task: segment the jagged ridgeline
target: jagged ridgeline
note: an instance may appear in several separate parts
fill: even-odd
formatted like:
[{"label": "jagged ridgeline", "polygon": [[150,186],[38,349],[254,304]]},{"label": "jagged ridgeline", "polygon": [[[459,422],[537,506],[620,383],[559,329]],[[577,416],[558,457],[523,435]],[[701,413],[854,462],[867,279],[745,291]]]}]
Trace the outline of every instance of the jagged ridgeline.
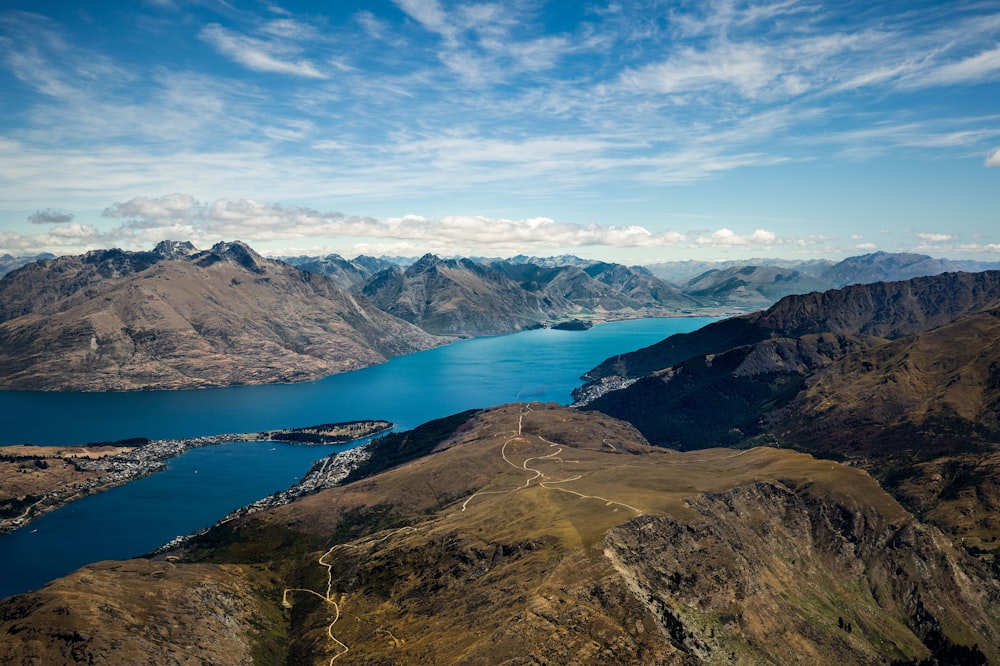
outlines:
[{"label": "jagged ridgeline", "polygon": [[684,453],[650,446],[632,426],[606,416],[553,405],[517,404],[444,419],[382,441],[380,472],[219,526],[187,546],[156,559],[91,565],[42,589],[0,602],[0,661],[31,663],[188,660],[199,663],[329,664],[342,663],[760,664],[767,663],[979,663],[1000,658],[999,583],[932,528],[922,524],[858,469],[792,451],[764,447],[743,451],[720,449]]},{"label": "jagged ridgeline", "polygon": [[163,241],[150,252],[99,250],[75,257],[4,258],[0,270],[14,269],[0,279],[0,388],[39,390],[121,390],[177,388],[302,381],[364,367],[461,337],[504,334],[542,326],[582,326],[605,319],[731,313],[765,307],[784,295],[839,285],[869,276],[923,275],[967,265],[918,255],[876,253],[839,262],[785,262],[781,265],[696,265],[703,272],[685,279],[692,261],[646,268],[564,257],[495,259],[443,259],[430,254],[415,260],[364,257],[288,257],[283,261],[265,259],[241,242],[224,242],[202,252],[188,242]]},{"label": "jagged ridgeline", "polygon": [[787,297],[765,311],[717,322],[692,333],[673,336],[651,347],[605,361],[586,375],[592,382],[578,394],[590,401],[582,409],[599,411],[631,422],[654,444],[688,451],[724,445],[743,448],[764,444],[806,451],[818,456],[846,461],[870,472],[906,509],[942,530],[954,546],[976,557],[983,568],[1000,574],[1000,271],[974,273],[952,273]]},{"label": "jagged ridgeline", "polygon": [[262,257],[242,242],[222,243],[200,252],[190,244],[164,241],[151,252],[93,251],[84,255],[36,261],[6,275],[0,283],[0,389],[123,390],[177,388],[302,381],[383,362],[390,357],[434,347],[443,342],[411,324],[387,314],[362,297],[342,290],[331,279]]}]

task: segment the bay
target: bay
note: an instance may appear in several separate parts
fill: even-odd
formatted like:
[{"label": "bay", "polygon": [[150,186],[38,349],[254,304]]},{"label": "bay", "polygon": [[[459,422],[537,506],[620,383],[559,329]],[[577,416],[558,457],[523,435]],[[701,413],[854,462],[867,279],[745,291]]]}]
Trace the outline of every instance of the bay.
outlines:
[{"label": "bay", "polygon": [[[402,430],[467,409],[521,401],[571,403],[571,390],[581,384],[580,375],[610,356],[644,347],[675,333],[691,331],[714,320],[710,318],[664,318],[605,323],[586,331],[533,330],[511,335],[458,341],[443,347],[390,360],[382,365],[302,384],[230,387],[218,389],[109,393],[0,392],[0,444],[68,445],[142,437],[154,439],[256,431],[362,419],[386,419]],[[309,447],[261,442],[243,442],[194,449],[169,462],[168,470],[68,505],[0,538],[0,598],[35,588],[92,561],[141,556],[176,536],[207,527],[232,510],[295,483],[315,460],[345,447]]]}]

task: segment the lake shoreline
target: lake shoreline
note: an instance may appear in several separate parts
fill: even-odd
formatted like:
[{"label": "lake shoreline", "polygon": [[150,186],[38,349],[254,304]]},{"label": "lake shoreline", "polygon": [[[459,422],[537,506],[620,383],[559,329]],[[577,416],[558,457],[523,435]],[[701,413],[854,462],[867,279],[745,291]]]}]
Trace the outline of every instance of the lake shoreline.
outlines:
[{"label": "lake shoreline", "polygon": [[0,517],[0,535],[25,527],[38,518],[82,498],[107,491],[159,472],[166,468],[166,462],[194,448],[234,442],[255,442],[270,441],[306,446],[314,445],[347,444],[385,433],[394,427],[391,422],[379,420],[353,421],[248,433],[232,433],[184,438],[151,440],[139,446],[118,446],[114,443],[63,447],[16,445],[0,448],[0,474],[37,477],[20,484],[19,488],[34,486],[37,490],[18,496],[0,497],[0,505],[10,512],[24,511],[16,515]]}]

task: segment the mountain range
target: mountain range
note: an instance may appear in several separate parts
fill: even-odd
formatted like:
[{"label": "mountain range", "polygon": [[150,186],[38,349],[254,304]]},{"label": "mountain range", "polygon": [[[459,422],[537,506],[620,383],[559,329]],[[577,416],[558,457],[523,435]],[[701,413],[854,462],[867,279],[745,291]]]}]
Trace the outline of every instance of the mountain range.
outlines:
[{"label": "mountain range", "polygon": [[[765,310],[726,319],[608,360],[589,372],[579,408],[527,402],[462,413],[374,441],[342,483],[283,505],[239,513],[186,543],[144,559],[93,564],[35,591],[0,601],[0,662],[357,663],[455,663],[792,664],[805,663],[984,664],[1000,659],[1000,271],[956,272],[786,296]],[[191,271],[223,270],[227,280],[256,276],[322,283],[330,294],[347,294],[329,280],[264,260],[245,247],[219,246],[205,253],[172,243],[147,256],[114,255],[64,261],[65,283],[28,279],[17,270],[1,284],[33,284],[36,291],[0,301],[17,323],[26,304],[41,302],[49,317],[107,299],[118,303],[158,267],[175,283]],[[426,294],[454,293],[473,300],[500,283],[569,301],[580,273],[529,263],[508,267],[427,256],[407,267],[382,270],[381,294],[397,287],[420,317],[448,310]],[[620,294],[645,294],[652,283],[615,266],[570,266]]]},{"label": "mountain range", "polygon": [[38,261],[11,272],[0,281],[0,389],[109,390],[158,389],[309,380],[378,363],[389,357],[435,347],[443,341],[378,309],[363,298],[340,289],[330,279],[262,257],[243,243],[220,243],[205,251],[197,251],[191,244],[162,242],[152,252],[92,251],[80,256]]}]

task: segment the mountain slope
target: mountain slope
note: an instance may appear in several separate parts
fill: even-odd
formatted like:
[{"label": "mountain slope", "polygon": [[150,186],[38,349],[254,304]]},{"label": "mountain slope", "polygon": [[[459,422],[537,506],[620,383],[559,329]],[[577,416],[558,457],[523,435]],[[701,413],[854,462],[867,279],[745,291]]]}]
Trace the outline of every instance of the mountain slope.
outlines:
[{"label": "mountain slope", "polygon": [[987,271],[979,273],[951,273],[896,282],[854,285],[840,289],[785,297],[767,310],[716,322],[690,333],[678,334],[641,350],[608,359],[584,375],[589,381],[611,376],[635,378],[666,368],[692,357],[720,353],[739,346],[750,345],[772,338],[792,338],[804,335],[826,333],[870,336],[890,339],[918,333],[951,322],[961,315],[1000,306],[1000,271]]},{"label": "mountain slope", "polygon": [[[116,659],[208,661],[222,635],[234,646],[232,663],[245,663],[249,653],[268,663],[601,663],[644,664],[841,662],[868,663],[959,653],[982,659],[1000,657],[999,587],[937,533],[914,519],[861,471],[798,453],[767,448],[680,453],[651,447],[626,423],[553,405],[499,406],[442,429],[418,447],[435,452],[382,473],[218,526],[193,544],[161,561],[91,565],[38,591],[0,602],[0,661],[55,660],[71,651],[78,659],[99,658],[108,645],[121,645]],[[174,594],[185,578],[205,604],[166,606],[158,594]],[[60,613],[69,618],[96,618],[73,633],[53,619]],[[134,623],[112,620],[125,610],[158,631],[136,631]]]},{"label": "mountain slope", "polygon": [[[596,397],[586,406],[632,422],[654,443],[686,449],[736,443],[769,430],[772,418],[765,416],[785,407],[807,383],[815,385],[819,376],[839,360],[852,357],[852,369],[839,374],[849,379],[828,392],[825,405],[837,405],[849,437],[861,442],[854,450],[869,453],[882,450],[892,424],[887,415],[895,414],[909,425],[923,417],[909,409],[917,397],[889,391],[887,382],[909,385],[916,394],[935,395],[941,392],[903,361],[895,363],[891,381],[880,355],[892,353],[888,342],[918,336],[939,368],[949,369],[943,381],[957,382],[963,370],[956,359],[965,361],[965,384],[991,385],[990,368],[1000,360],[990,356],[997,330],[989,326],[1000,306],[1000,272],[954,273],[899,282],[852,286],[839,290],[787,297],[766,311],[714,323],[691,333],[672,336],[651,347],[605,361],[587,375],[592,381],[589,394]],[[811,426],[828,453],[842,448],[827,436],[831,427],[823,425],[822,414],[815,410],[799,420]],[[621,391],[603,392],[602,387],[613,386],[612,373],[635,382]],[[966,393],[967,406],[983,409],[982,393]],[[877,386],[865,388],[851,382],[869,375]],[[844,405],[856,405],[857,415],[841,414]],[[888,395],[893,395],[891,404],[880,410]],[[854,398],[860,394],[871,398],[861,403]],[[863,421],[872,424],[868,430],[859,429]],[[873,369],[874,374],[858,371],[858,367]],[[963,355],[975,349],[974,359]],[[975,316],[959,326],[952,324]]]},{"label": "mountain slope", "polygon": [[9,274],[0,284],[0,301],[6,305],[0,329],[0,387],[25,389],[120,390],[143,388],[178,388],[307,380],[383,362],[389,357],[437,346],[441,341],[342,290],[329,280],[259,256],[243,243],[221,243],[204,252],[163,244],[150,254],[106,251],[34,264]]},{"label": "mountain slope", "polygon": [[542,296],[526,292],[500,272],[467,259],[447,260],[428,254],[404,270],[396,268],[385,270],[371,277],[358,291],[385,311],[439,335],[468,336],[495,335],[535,327],[543,320],[557,316],[566,308]]},{"label": "mountain slope", "polygon": [[[947,532],[950,537],[1000,573],[1000,513],[1000,319],[998,273],[949,274],[894,283],[850,287],[838,291],[784,299],[768,312],[713,324],[686,336],[676,336],[646,350],[638,360],[649,365],[669,357],[663,368],[634,379],[601,378],[578,395],[594,398],[584,407],[631,421],[652,443],[684,449],[771,443],[848,460],[870,471],[905,506]],[[605,362],[604,367],[636,368],[637,364],[627,356]],[[605,389],[628,384],[622,391]]]},{"label": "mountain slope", "polygon": [[830,285],[824,281],[798,271],[770,266],[743,266],[709,271],[693,278],[683,286],[684,294],[726,306],[753,309],[768,307],[782,297],[793,294],[800,294],[827,289]]}]

